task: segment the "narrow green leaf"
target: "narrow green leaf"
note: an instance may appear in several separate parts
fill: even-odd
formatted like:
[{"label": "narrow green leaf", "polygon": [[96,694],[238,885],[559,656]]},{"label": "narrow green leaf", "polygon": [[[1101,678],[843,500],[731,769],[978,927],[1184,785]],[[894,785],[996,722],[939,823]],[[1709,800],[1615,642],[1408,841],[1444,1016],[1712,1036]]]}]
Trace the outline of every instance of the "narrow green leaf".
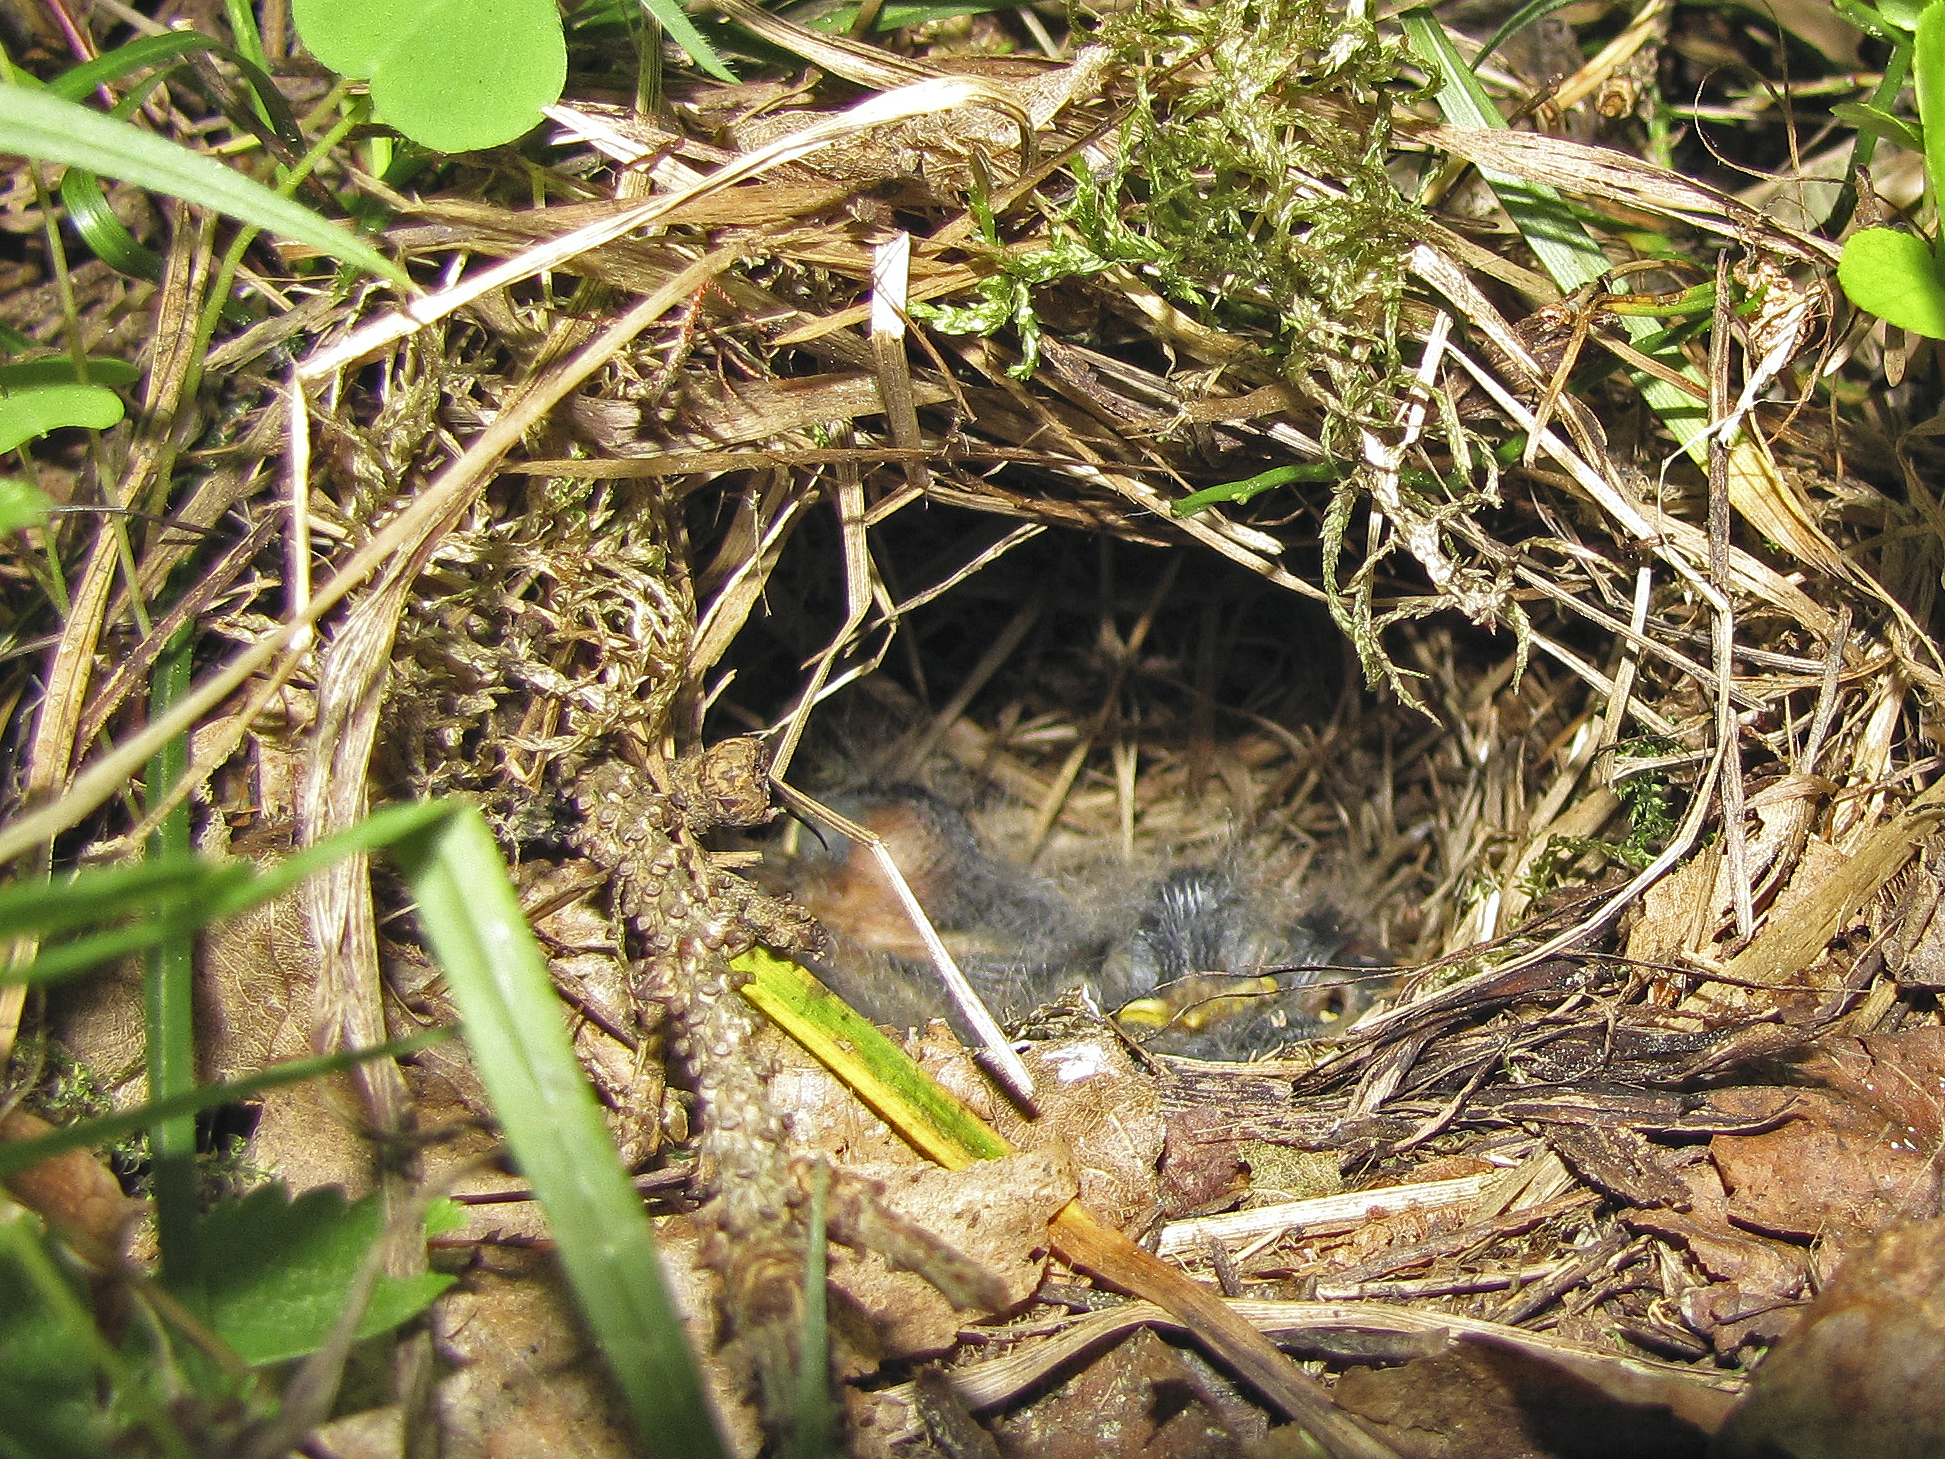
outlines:
[{"label": "narrow green leaf", "polygon": [[1509,38],[1549,15],[1572,4],[1574,0],[1528,0],[1503,22],[1476,54],[1471,67],[1476,73],[1479,66]]},{"label": "narrow green leaf", "polygon": [[1171,514],[1177,517],[1192,515],[1215,505],[1229,503],[1244,504],[1265,491],[1300,482],[1336,482],[1346,475],[1347,469],[1339,462],[1327,460],[1318,462],[1272,468],[1253,477],[1203,488],[1170,504]]},{"label": "narrow green leaf", "polygon": [[545,1210],[568,1281],[646,1441],[659,1453],[692,1459],[717,1459],[724,1451],[679,1317],[664,1284],[646,1215],[624,1172],[592,1091],[581,1074],[567,1030],[565,1013],[486,823],[475,808],[451,805],[443,819],[399,843],[395,853],[418,902],[418,918],[445,974],[481,1079],[519,1167]]},{"label": "narrow green leaf", "polygon": [[1917,236],[1889,227],[1862,230],[1846,240],[1837,275],[1844,292],[1857,307],[1913,333],[1935,339],[1945,339],[1945,293],[1931,249]]},{"label": "narrow green leaf", "polygon": [[98,179],[86,168],[70,167],[61,181],[60,192],[70,223],[85,245],[109,267],[128,277],[150,281],[159,280],[162,270],[162,257],[135,239],[131,231],[112,210]]},{"label": "narrow green leaf", "polygon": [[239,52],[258,68],[266,68],[269,63],[251,0],[225,0],[225,9],[231,32],[235,38]]},{"label": "narrow green leaf", "polygon": [[166,910],[151,919],[73,939],[45,949],[29,963],[0,971],[0,983],[47,984],[69,979],[103,965],[139,953],[144,953],[173,939],[192,934],[208,919],[197,911],[180,909]]},{"label": "narrow green leaf", "polygon": [[263,867],[250,887],[238,889],[220,903],[216,912],[228,916],[281,894],[348,854],[387,847],[422,829],[440,822],[450,811],[442,804],[412,802],[374,810],[361,822],[314,845],[291,854]]},{"label": "narrow green leaf", "polygon": [[1928,183],[1934,203],[1945,198],[1945,7],[1935,3],[1926,6],[1917,20],[1913,56],[1913,84],[1920,124],[1925,141],[1924,151]]},{"label": "narrow green leaf", "polygon": [[1922,153],[1923,141],[1919,129],[1906,119],[1895,115],[1881,107],[1867,103],[1839,102],[1831,107],[1832,116],[1861,133],[1887,139],[1914,153]]},{"label": "narrow green leaf", "polygon": [[[874,32],[884,32],[977,14],[995,13],[1019,8],[1024,0],[913,0],[909,3],[890,0],[879,11],[872,27]],[[831,34],[848,35],[854,26],[860,8],[855,4],[845,4],[817,16],[793,15],[808,28]]]},{"label": "narrow green leaf", "polygon": [[643,8],[701,69],[713,77],[726,82],[734,82],[736,78],[713,48],[695,27],[681,7],[679,0],[641,0]]},{"label": "narrow green leaf", "polygon": [[0,1179],[71,1150],[105,1147],[159,1120],[246,1100],[270,1089],[344,1071],[370,1059],[404,1056],[447,1039],[449,1031],[434,1030],[360,1051],[278,1063],[257,1074],[235,1080],[200,1085],[179,1096],[153,1101],[116,1114],[63,1127],[30,1140],[0,1143]]},{"label": "narrow green leaf", "polygon": [[127,361],[111,357],[87,357],[87,379],[82,381],[74,358],[67,355],[56,355],[28,361],[0,364],[0,392],[10,392],[54,384],[82,383],[123,389],[136,383],[141,377],[140,368]]},{"label": "narrow green leaf", "polygon": [[[1480,169],[1482,174],[1554,283],[1567,294],[1603,278],[1612,265],[1595,239],[1583,228],[1564,199],[1555,189]],[[1419,6],[1400,15],[1401,23],[1415,48],[1438,68],[1443,80],[1437,98],[1448,119],[1465,126],[1505,128],[1503,116],[1449,40],[1432,11]],[[1688,442],[1688,455],[1699,462],[1706,462],[1705,410],[1700,402],[1673,384],[1651,376],[1637,376],[1636,387],[1677,441]],[[1623,316],[1620,325],[1638,349],[1660,328],[1652,319]],[[1679,355],[1661,357],[1673,369],[1698,379],[1694,371]]]},{"label": "narrow green leaf", "polygon": [[[266,71],[259,41],[255,51],[234,49],[205,34],[189,30],[173,30],[162,34],[144,37],[108,51],[89,62],[72,68],[45,85],[46,92],[75,102],[84,101],[96,90],[146,70],[173,71],[182,58],[199,52],[229,62],[249,86],[262,116],[294,150],[303,150],[303,137],[284,95]],[[127,117],[128,97],[118,105],[118,114]]]},{"label": "narrow green leaf", "polygon": [[357,237],[222,163],[79,104],[21,86],[0,86],[0,152],[75,165],[210,208],[290,239],[409,288],[404,270]]},{"label": "narrow green leaf", "polygon": [[441,806],[412,804],[382,809],[346,831],[259,870],[247,862],[209,862],[197,857],[157,858],[139,866],[93,869],[61,882],[32,883],[0,889],[0,935],[24,931],[49,932],[118,921],[139,911],[151,914],[148,919],[46,947],[32,963],[0,971],[0,982],[48,982],[75,975],[112,959],[141,951],[221,917],[241,912],[284,893],[307,876],[347,854],[383,846],[443,815]]},{"label": "narrow green leaf", "polygon": [[80,102],[100,87],[117,82],[140,70],[161,66],[197,51],[227,54],[229,49],[212,38],[198,32],[173,30],[163,34],[144,37],[104,53],[93,60],[69,69],[47,84],[47,91],[68,100]]},{"label": "narrow green leaf", "polygon": [[[184,1094],[196,1085],[195,937],[189,928],[161,934],[145,957],[144,1022],[147,1088],[151,1098],[161,1099]],[[162,1273],[192,1279],[200,1256],[195,1236],[198,1206],[195,1121],[191,1115],[158,1121],[150,1130],[156,1230]],[[186,624],[172,635],[151,670],[150,722],[164,716],[190,689],[194,635]],[[187,768],[189,752],[187,733],[174,736],[152,757],[144,783],[144,800],[152,811]],[[148,858],[173,864],[193,854],[187,802],[170,809],[150,838]],[[177,908],[166,909],[160,917],[178,925],[183,920]]]},{"label": "narrow green leaf", "polygon": [[[1482,174],[1556,285],[1565,293],[1603,277],[1613,266],[1596,241],[1588,235],[1558,192],[1552,188],[1480,169]],[[1503,130],[1506,124],[1495,103],[1470,70],[1431,11],[1419,7],[1401,15],[1401,25],[1422,57],[1436,65],[1442,78],[1437,100],[1447,119],[1456,125]]]},{"label": "narrow green leaf", "polygon": [[112,921],[151,910],[171,900],[206,899],[220,880],[250,876],[247,863],[211,863],[193,855],[166,861],[155,860],[90,869],[59,880],[36,880],[0,887],[0,939],[28,933],[43,935]]}]

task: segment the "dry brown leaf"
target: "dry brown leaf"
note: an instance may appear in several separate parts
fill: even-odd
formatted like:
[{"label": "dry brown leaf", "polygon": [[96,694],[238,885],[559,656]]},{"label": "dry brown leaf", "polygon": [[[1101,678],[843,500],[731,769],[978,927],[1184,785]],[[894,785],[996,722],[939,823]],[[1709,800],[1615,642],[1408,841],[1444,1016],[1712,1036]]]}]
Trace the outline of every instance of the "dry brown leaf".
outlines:
[{"label": "dry brown leaf", "polygon": [[881,1361],[946,1353],[956,1344],[958,1332],[969,1320],[998,1314],[1030,1297],[1043,1278],[1048,1247],[1047,1222],[1073,1195],[1072,1169],[1041,1154],[1021,1153],[952,1171],[926,1164],[869,1172],[881,1202],[897,1217],[923,1230],[989,1275],[998,1290],[985,1296],[986,1311],[962,1312],[915,1271],[893,1269],[879,1253],[832,1249],[829,1275],[836,1293],[870,1317],[878,1338]]},{"label": "dry brown leaf", "polygon": [[1933,1220],[1890,1228],[1854,1250],[1795,1330],[1777,1345],[1758,1369],[1748,1393],[1719,1433],[1717,1453],[1724,1459],[1788,1456],[1792,1459],[1916,1459],[1945,1452],[1945,1256],[1945,1223]]},{"label": "dry brown leaf", "polygon": [[[1210,1379],[1188,1367],[1190,1361],[1146,1328],[1130,1334],[1044,1398],[994,1423],[994,1432],[1008,1453],[1029,1454],[1041,1459],[1224,1459],[1238,1452],[1239,1436],[1223,1429],[1197,1390],[1209,1391]],[[1228,1386],[1217,1376],[1215,1387]]]},{"label": "dry brown leaf", "polygon": [[[1940,1076],[1945,1069],[1945,1029],[1918,1029],[1902,1035],[1827,1040],[1800,1067],[1827,1087],[1797,1093],[1786,1118],[1773,1129],[1746,1135],[1717,1135],[1710,1152],[1728,1190],[1730,1215],[1740,1226],[1844,1242],[1902,1220],[1937,1214],[1938,1178],[1935,1162],[1941,1124]],[[1733,1108],[1739,1099],[1772,1107],[1774,1091],[1724,1091],[1711,1101],[1718,1108]]]}]

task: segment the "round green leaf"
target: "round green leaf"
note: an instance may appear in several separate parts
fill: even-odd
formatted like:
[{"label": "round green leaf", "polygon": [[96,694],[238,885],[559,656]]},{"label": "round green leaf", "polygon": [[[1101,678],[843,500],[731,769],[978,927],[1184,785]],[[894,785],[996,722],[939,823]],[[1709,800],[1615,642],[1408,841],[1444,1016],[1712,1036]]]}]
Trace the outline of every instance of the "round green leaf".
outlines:
[{"label": "round green leaf", "polygon": [[29,439],[62,427],[77,426],[98,430],[110,428],[123,418],[125,404],[113,391],[97,385],[66,384],[34,388],[0,397],[0,451],[10,451]]},{"label": "round green leaf", "polygon": [[292,17],[299,34],[318,62],[346,76],[367,80],[374,75],[386,53],[421,19],[427,8],[416,0],[293,0]]},{"label": "round green leaf", "polygon": [[371,96],[381,116],[412,140],[443,153],[465,152],[517,139],[541,121],[541,107],[559,100],[566,76],[566,54],[562,26],[553,0],[437,0],[423,7],[419,20],[383,57],[371,83]]},{"label": "round green leaf", "polygon": [[299,0],[294,13],[301,35],[318,59],[349,76],[369,78],[372,99],[382,119],[415,142],[439,152],[465,152],[511,141],[541,122],[541,107],[558,100],[565,82],[566,56],[562,26],[554,0]]},{"label": "round green leaf", "polygon": [[1852,304],[1905,330],[1933,339],[1945,339],[1945,294],[1930,247],[1919,237],[1893,228],[1873,228],[1860,231],[1847,240],[1839,263],[1838,280]]}]

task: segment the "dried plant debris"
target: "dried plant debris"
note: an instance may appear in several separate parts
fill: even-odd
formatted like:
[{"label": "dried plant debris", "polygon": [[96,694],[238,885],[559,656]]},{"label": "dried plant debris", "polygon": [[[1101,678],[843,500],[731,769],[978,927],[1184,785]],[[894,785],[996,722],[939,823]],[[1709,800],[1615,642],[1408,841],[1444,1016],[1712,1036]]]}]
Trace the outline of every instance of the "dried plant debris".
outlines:
[{"label": "dried plant debris", "polygon": [[1718,1452],[1729,1457],[1784,1452],[1810,1459],[1843,1454],[1867,1458],[1936,1452],[1945,1439],[1938,1406],[1917,1397],[1938,1392],[1945,1355],[1945,1311],[1940,1310],[1945,1273],[1941,1268],[1940,1222],[1933,1220],[1891,1225],[1852,1251],[1794,1330],[1777,1345],[1719,1435]]}]

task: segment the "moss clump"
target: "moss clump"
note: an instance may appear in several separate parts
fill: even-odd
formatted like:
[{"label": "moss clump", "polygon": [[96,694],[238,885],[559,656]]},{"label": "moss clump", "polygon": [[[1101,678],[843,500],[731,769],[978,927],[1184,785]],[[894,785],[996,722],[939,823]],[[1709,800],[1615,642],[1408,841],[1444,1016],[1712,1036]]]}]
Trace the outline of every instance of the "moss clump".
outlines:
[{"label": "moss clump", "polygon": [[1096,184],[1122,203],[1112,212],[1085,198],[1069,219],[1102,256],[1127,259],[1170,301],[1211,325],[1257,340],[1290,381],[1327,408],[1333,453],[1356,444],[1353,427],[1395,424],[1404,387],[1397,346],[1405,251],[1423,235],[1420,211],[1400,195],[1386,172],[1389,105],[1404,56],[1362,13],[1311,0],[1230,0],[1194,7],[1142,0],[1103,22],[1101,34],[1135,89],[1111,176]]}]

